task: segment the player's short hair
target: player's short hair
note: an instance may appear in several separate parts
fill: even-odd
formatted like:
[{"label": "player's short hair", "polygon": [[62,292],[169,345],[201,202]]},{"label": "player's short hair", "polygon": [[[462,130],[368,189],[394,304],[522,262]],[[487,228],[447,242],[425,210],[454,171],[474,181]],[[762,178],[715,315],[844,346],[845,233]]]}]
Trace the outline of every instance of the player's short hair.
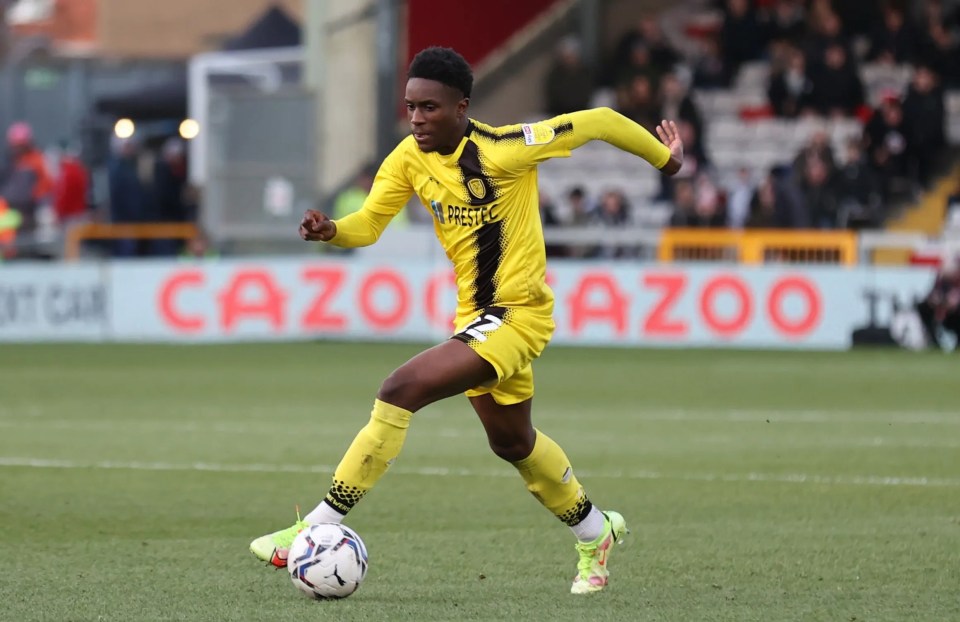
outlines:
[{"label": "player's short hair", "polygon": [[434,46],[423,49],[414,58],[410,65],[408,72],[408,78],[421,78],[436,81],[458,90],[466,97],[470,97],[473,83],[473,76],[471,67],[461,55],[451,48],[438,47]]}]

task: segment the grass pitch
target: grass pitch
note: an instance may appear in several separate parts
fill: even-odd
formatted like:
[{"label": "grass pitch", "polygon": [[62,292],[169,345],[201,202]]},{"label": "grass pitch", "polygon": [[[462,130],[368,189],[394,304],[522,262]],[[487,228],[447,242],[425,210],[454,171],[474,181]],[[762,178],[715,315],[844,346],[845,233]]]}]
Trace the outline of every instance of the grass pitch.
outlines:
[{"label": "grass pitch", "polygon": [[325,343],[227,346],[1,346],[0,362],[0,619],[13,621],[284,620],[725,620],[960,621],[960,358],[887,351],[841,353],[595,350],[552,347],[536,366],[535,423],[564,446],[594,502],[623,512],[634,534],[612,557],[613,582],[605,593],[579,598],[567,593],[576,562],[571,533],[530,497],[512,468],[493,456],[465,398],[453,398],[417,413],[401,460],[347,519],[371,550],[370,573],[357,595],[340,602],[312,602],[295,591],[286,575],[258,564],[247,550],[250,539],[291,523],[295,504],[310,510],[326,491],[331,469],[366,418],[380,380],[419,347]]}]

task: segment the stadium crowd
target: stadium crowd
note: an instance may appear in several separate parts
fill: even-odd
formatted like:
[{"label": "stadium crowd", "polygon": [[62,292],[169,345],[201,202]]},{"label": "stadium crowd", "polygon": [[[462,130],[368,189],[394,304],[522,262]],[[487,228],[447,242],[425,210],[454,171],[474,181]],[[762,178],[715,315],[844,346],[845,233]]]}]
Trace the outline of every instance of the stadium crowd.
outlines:
[{"label": "stadium crowd", "polygon": [[[179,138],[168,138],[160,144],[144,150],[138,138],[113,138],[106,170],[107,201],[105,206],[97,206],[93,196],[90,170],[67,143],[45,151],[35,144],[33,129],[25,122],[15,122],[6,131],[6,156],[0,169],[0,220],[6,215],[12,226],[0,226],[0,258],[44,258],[52,255],[46,240],[61,239],[68,228],[94,219],[117,223],[190,222],[196,219],[196,197],[188,185],[185,145]],[[120,238],[106,251],[116,257],[148,256],[175,256],[184,252],[197,253],[198,240],[191,244],[165,239],[149,241]]]},{"label": "stadium crowd", "polygon": [[[855,229],[882,226],[895,206],[917,198],[938,174],[947,146],[944,88],[960,86],[960,0],[722,0],[690,0],[683,8],[682,28],[667,28],[668,14],[647,15],[608,47],[609,52],[599,66],[589,66],[575,37],[562,38],[543,86],[544,113],[551,115],[607,104],[652,131],[661,118],[677,119],[685,146],[685,164],[676,178],[661,178],[651,192],[635,192],[628,176],[603,188],[575,184],[543,193],[542,212],[545,225],[614,227],[636,223],[640,202],[669,206],[669,213],[657,225],[691,227]],[[113,140],[103,182],[95,183],[79,158],[66,147],[41,152],[28,125],[15,122],[6,133],[6,157],[0,163],[0,253],[9,258],[19,245],[21,255],[31,256],[30,241],[89,217],[117,223],[195,221],[198,202],[187,181],[184,144],[178,137],[145,145],[135,138]],[[750,148],[780,149],[775,163],[730,163],[727,152],[714,149],[710,124],[726,123],[734,130],[771,122],[795,126],[822,123],[795,153],[777,144],[750,144]],[[738,94],[742,74],[760,67],[766,101],[738,104],[730,118],[721,118],[704,104],[712,94]],[[116,256],[179,254],[184,246],[175,240],[145,243],[122,239],[108,249]],[[863,80],[865,68],[907,69],[906,83],[877,89]],[[629,251],[573,246],[550,246],[551,254],[570,257],[625,256]],[[336,212],[362,204],[364,183],[340,196]],[[838,141],[826,125],[839,120],[852,122],[858,130]],[[20,217],[17,229],[2,223]]]},{"label": "stadium crowd", "polygon": [[[914,2],[858,0],[729,0],[701,5],[703,15],[718,15],[712,26],[683,28],[680,39],[666,36],[660,16],[646,16],[614,45],[612,54],[599,69],[587,66],[575,37],[561,42],[543,88],[547,113],[558,114],[604,102],[651,130],[662,117],[679,119],[687,153],[684,167],[675,180],[664,180],[658,195],[650,199],[668,202],[672,209],[668,224],[682,227],[860,228],[881,226],[890,214],[890,206],[917,198],[937,174],[946,149],[944,88],[960,86],[960,3],[940,0]],[[736,92],[740,71],[759,66],[766,77],[766,102],[738,107],[735,120],[746,125],[775,120],[789,124],[823,125],[845,119],[861,130],[843,138],[841,148],[825,129],[814,130],[798,153],[786,153],[770,168],[738,166],[734,169],[712,159],[706,126],[715,121],[701,110],[700,98],[716,92]],[[620,224],[630,221],[625,188],[610,188],[591,196],[580,186],[575,187],[552,221],[570,224],[589,222]],[[907,69],[908,84],[882,86],[872,99],[861,76],[865,67]],[[686,23],[711,24],[691,13]]]}]

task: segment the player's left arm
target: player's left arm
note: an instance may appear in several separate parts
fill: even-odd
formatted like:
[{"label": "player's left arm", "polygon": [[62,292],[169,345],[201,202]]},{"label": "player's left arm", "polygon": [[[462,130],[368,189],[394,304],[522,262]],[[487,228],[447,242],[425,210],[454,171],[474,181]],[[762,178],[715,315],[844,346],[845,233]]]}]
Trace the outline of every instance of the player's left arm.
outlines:
[{"label": "player's left arm", "polygon": [[548,159],[570,156],[571,151],[593,140],[602,140],[622,150],[639,156],[666,174],[673,175],[679,171],[683,161],[683,145],[675,122],[664,121],[657,129],[660,140],[638,124],[610,108],[604,107],[561,115],[541,122],[503,128],[505,132],[517,131],[522,134],[522,144],[510,152],[512,158],[505,163],[507,170],[521,172]]},{"label": "player's left arm", "polygon": [[609,108],[598,108],[589,110],[575,112],[568,115],[573,126],[573,131],[570,137],[570,147],[574,149],[592,140],[601,140],[642,158],[667,175],[675,175],[680,169],[683,162],[683,144],[675,122],[664,120],[656,129],[660,141],[643,127],[619,113]]}]

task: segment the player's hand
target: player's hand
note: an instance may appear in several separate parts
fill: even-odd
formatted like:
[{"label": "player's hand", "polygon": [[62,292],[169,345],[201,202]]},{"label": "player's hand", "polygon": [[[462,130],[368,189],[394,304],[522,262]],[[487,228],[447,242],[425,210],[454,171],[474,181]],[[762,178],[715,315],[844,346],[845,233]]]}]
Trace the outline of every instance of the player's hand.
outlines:
[{"label": "player's hand", "polygon": [[336,224],[320,211],[314,210],[306,210],[300,224],[299,231],[300,236],[303,240],[310,241],[320,241],[324,242],[328,241],[334,237],[336,233]]},{"label": "player's hand", "polygon": [[663,144],[667,146],[671,153],[671,157],[669,161],[661,170],[668,175],[673,175],[680,170],[683,162],[683,142],[680,136],[680,133],[675,122],[664,120],[656,127],[656,131]]}]

